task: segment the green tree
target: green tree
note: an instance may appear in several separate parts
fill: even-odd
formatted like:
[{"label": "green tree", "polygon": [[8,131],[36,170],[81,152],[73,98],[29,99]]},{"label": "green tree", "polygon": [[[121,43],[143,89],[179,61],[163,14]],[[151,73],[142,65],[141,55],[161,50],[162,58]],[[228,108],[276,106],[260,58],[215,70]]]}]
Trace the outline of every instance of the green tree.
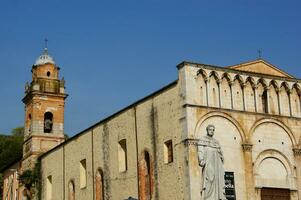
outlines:
[{"label": "green tree", "polygon": [[24,134],[24,127],[22,126],[18,126],[20,127],[17,127],[11,130],[11,134],[14,136],[23,136]]},{"label": "green tree", "polygon": [[0,173],[0,200],[2,200],[3,188],[3,180],[4,182],[3,178],[3,175],[4,174]]},{"label": "green tree", "polygon": [[[0,135],[0,172],[1,172],[7,167],[17,161],[21,160],[22,156],[22,148],[24,137],[23,139],[24,132],[24,128],[22,127],[17,127],[11,130],[11,136],[7,135]],[[0,173],[0,200],[2,199],[3,187],[3,174]]]}]

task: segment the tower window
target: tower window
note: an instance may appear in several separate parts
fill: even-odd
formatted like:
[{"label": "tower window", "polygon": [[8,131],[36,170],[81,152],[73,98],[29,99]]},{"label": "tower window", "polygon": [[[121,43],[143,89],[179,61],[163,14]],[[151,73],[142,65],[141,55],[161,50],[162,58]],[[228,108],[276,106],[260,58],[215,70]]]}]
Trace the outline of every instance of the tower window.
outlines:
[{"label": "tower window", "polygon": [[119,168],[119,172],[123,172],[127,170],[127,152],[126,139],[122,139],[124,140],[120,140],[118,144],[118,160]]},{"label": "tower window", "polygon": [[53,114],[50,112],[46,112],[44,115],[44,133],[50,133],[52,132],[53,124]]},{"label": "tower window", "polygon": [[164,145],[164,163],[167,163],[165,164],[173,162],[173,151],[172,140],[169,140],[165,142]]},{"label": "tower window", "polygon": [[49,78],[51,74],[48,70],[47,75]]},{"label": "tower window", "polygon": [[82,159],[84,160],[80,161],[80,188],[85,188],[87,183],[87,174],[86,163],[86,159]]}]

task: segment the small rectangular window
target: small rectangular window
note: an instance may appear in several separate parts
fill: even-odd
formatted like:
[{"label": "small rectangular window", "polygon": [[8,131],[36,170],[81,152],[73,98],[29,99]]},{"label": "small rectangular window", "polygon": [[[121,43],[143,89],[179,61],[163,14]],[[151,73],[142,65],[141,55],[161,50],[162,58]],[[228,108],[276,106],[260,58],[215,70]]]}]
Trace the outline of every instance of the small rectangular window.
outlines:
[{"label": "small rectangular window", "polygon": [[165,142],[164,145],[164,163],[169,163],[173,162],[173,149],[172,140],[169,140]]},{"label": "small rectangular window", "polygon": [[48,176],[47,178],[46,187],[46,199],[48,200],[52,200],[52,176]]},{"label": "small rectangular window", "polygon": [[80,161],[80,187],[81,189],[86,187],[87,179],[87,172],[86,163],[86,159],[82,159],[84,160]]},{"label": "small rectangular window", "polygon": [[120,140],[118,144],[118,160],[119,168],[119,172],[123,172],[127,170],[127,150],[126,139],[122,139],[124,140]]}]

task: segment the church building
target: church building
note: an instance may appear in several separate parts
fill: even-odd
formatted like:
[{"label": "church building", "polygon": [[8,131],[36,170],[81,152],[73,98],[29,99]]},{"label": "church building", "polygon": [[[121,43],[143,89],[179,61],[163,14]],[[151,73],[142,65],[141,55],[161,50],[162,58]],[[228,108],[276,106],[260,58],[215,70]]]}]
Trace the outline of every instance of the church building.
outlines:
[{"label": "church building", "polygon": [[[301,105],[300,101],[301,89],[301,81],[264,60],[260,59],[231,66],[223,67],[185,61],[177,65],[178,75],[175,81],[91,126],[64,142],[63,128],[64,122],[64,103],[67,96],[63,79],[58,79],[59,68],[45,50],[32,68],[32,83],[26,86],[26,94],[23,100],[25,107],[25,137],[22,161],[18,164],[21,172],[26,169],[31,169],[33,164],[39,161],[41,178],[41,199],[46,200],[122,200],[127,199],[152,200],[202,200],[201,193],[202,169],[199,165],[197,141],[206,134],[206,127],[210,124],[215,126],[214,138],[219,141],[224,156],[225,182],[225,192],[227,200],[301,200]],[[10,190],[8,186],[17,174],[10,167],[6,171],[4,186],[4,197],[12,191],[12,195],[21,191],[18,187]]]}]

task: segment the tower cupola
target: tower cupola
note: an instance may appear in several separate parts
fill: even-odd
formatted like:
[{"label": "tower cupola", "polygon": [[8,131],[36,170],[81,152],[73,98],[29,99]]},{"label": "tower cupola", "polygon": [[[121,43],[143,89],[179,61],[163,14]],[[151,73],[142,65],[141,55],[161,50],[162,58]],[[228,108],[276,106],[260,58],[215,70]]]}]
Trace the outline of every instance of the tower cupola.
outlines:
[{"label": "tower cupola", "polygon": [[48,48],[45,47],[43,52],[37,59],[34,65],[35,66],[47,64],[47,63],[55,65],[55,61],[54,60],[48,53]]}]

